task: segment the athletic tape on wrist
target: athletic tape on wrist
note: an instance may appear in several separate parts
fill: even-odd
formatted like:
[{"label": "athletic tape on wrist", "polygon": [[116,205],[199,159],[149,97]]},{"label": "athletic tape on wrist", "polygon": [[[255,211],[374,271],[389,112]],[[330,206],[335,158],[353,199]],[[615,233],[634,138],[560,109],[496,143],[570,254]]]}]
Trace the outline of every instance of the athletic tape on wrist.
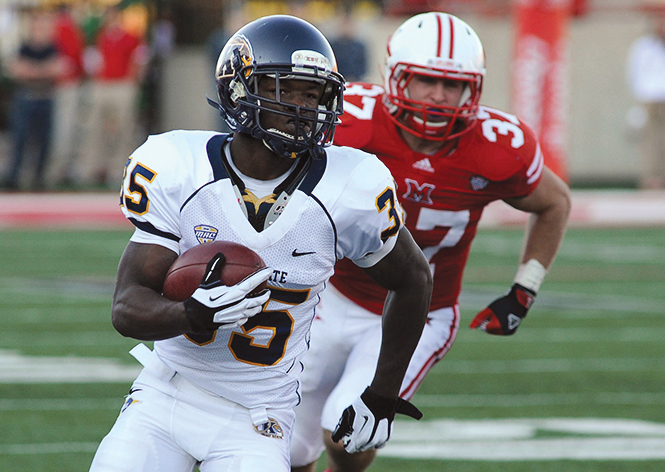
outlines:
[{"label": "athletic tape on wrist", "polygon": [[517,283],[537,293],[547,273],[547,269],[538,261],[535,259],[531,259],[525,263],[520,265],[513,283]]}]

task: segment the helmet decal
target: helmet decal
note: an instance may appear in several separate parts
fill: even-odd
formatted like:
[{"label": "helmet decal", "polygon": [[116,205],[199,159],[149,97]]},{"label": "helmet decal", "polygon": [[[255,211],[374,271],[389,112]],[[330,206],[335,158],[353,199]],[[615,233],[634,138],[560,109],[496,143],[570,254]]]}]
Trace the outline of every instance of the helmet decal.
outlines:
[{"label": "helmet decal", "polygon": [[[217,67],[219,72],[216,78],[232,77],[240,71],[244,67],[251,65],[254,61],[254,55],[251,44],[243,34],[236,34],[228,41],[224,48],[224,49],[229,48],[234,59],[230,61],[222,61],[222,64],[219,64],[219,60],[226,56],[222,53],[219,58]],[[245,77],[249,76],[250,72],[248,69],[245,73]]]},{"label": "helmet decal", "polygon": [[307,66],[316,67],[326,74],[326,75],[332,71],[332,65],[329,59],[319,52],[304,50],[293,51],[291,58],[292,63],[298,68],[298,66]]}]

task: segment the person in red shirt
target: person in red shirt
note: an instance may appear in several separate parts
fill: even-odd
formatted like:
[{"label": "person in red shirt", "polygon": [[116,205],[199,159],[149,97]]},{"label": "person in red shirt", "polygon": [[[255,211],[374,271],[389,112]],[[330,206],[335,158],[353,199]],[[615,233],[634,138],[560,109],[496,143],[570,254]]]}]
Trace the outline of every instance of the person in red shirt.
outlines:
[{"label": "person in red shirt", "polygon": [[[391,171],[397,183],[406,225],[430,262],[434,283],[428,321],[402,384],[400,396],[407,401],[413,397],[427,373],[451,349],[460,325],[459,297],[463,272],[482,212],[488,203],[501,199],[519,210],[531,213],[516,278],[508,293],[490,304],[474,318],[470,326],[497,335],[513,335],[531,306],[563,239],[570,208],[569,187],[546,167],[536,135],[522,120],[508,113],[479,105],[485,73],[485,56],[481,41],[470,26],[455,16],[434,12],[414,16],[400,26],[389,41],[384,86],[361,83],[346,84],[344,112],[335,134],[335,144],[358,148],[377,155]],[[330,435],[344,406],[368,385],[375,365],[380,340],[381,310],[387,294],[350,262],[342,259],[321,298],[312,327],[310,350],[303,360],[302,401],[296,410],[297,418],[291,449],[292,471],[311,472],[322,451],[326,450],[330,471],[356,472],[365,470],[375,457],[376,450],[348,454],[338,435]]]},{"label": "person in red shirt", "polygon": [[84,75],[83,55],[85,44],[82,30],[75,21],[68,6],[63,5],[59,7],[57,15],[55,19],[55,35],[56,47],[63,58],[65,63],[64,70],[59,79],[62,83],[71,82],[79,82]]},{"label": "person in red shirt", "polygon": [[134,138],[137,122],[137,102],[141,78],[147,58],[147,49],[142,40],[126,31],[123,26],[121,12],[116,5],[106,9],[103,25],[97,35],[95,47],[86,53],[89,72],[94,79],[90,90],[90,115],[86,124],[88,132],[80,153],[78,169],[80,173],[81,183],[85,185],[105,185],[115,187],[120,176],[111,175],[112,170],[125,160],[137,144]]},{"label": "person in red shirt", "polygon": [[56,89],[54,131],[54,149],[47,176],[49,186],[65,184],[71,180],[77,152],[80,143],[81,99],[82,84],[85,77],[83,58],[85,45],[83,33],[73,17],[69,6],[63,5],[58,8],[55,20],[55,44],[63,63],[63,70],[58,79]]}]

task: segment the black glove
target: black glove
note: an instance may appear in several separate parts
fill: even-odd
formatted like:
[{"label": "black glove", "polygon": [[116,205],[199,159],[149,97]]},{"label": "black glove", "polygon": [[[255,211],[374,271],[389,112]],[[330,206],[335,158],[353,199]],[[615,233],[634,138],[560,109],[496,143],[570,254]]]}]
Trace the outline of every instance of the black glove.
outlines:
[{"label": "black glove", "polygon": [[332,441],[337,442],[342,439],[346,451],[351,453],[381,448],[386,444],[390,436],[394,417],[396,413],[402,413],[418,420],[423,416],[419,409],[412,404],[400,398],[390,398],[375,394],[368,387],[360,397],[351,405],[345,409],[332,436]]},{"label": "black glove", "polygon": [[515,283],[508,294],[495,300],[486,308],[476,315],[469,327],[475,329],[480,328],[489,334],[500,335],[511,335],[515,333],[521,322],[526,316],[536,297],[536,293],[519,284]]},{"label": "black glove", "polygon": [[248,318],[261,312],[263,306],[268,300],[270,296],[270,291],[265,289],[255,295],[249,295],[258,286],[268,279],[272,271],[267,267],[259,270],[232,286],[226,286],[220,280],[220,274],[227,258],[221,253],[217,253],[208,263],[204,277],[198,289],[184,303],[187,317],[196,333],[209,333],[221,328],[234,328],[240,326],[246,322]]}]

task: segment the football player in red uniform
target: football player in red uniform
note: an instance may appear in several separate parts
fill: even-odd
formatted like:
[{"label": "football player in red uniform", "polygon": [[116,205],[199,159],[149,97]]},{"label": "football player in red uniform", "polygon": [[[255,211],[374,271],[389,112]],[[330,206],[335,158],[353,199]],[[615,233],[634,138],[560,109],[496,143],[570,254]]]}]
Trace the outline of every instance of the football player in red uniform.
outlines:
[{"label": "football player in red uniform", "polygon": [[[531,306],[563,239],[570,207],[569,187],[545,166],[537,137],[527,125],[511,114],[479,105],[485,72],[483,47],[476,33],[465,22],[449,14],[435,12],[416,15],[401,25],[389,41],[384,86],[359,83],[346,84],[342,122],[336,129],[335,144],[358,148],[377,155],[388,166],[397,182],[407,226],[428,259],[435,280],[427,324],[403,382],[400,395],[407,400],[413,396],[429,370],[448,352],[457,334],[460,314],[458,300],[464,268],[484,206],[499,199],[530,215],[516,279],[508,293],[493,302],[473,319],[471,326],[495,335],[513,335]],[[370,382],[380,343],[381,310],[387,293],[350,261],[340,261],[328,288],[322,295],[312,327],[311,349],[304,358],[305,368],[302,383],[303,400],[296,411],[297,421],[291,449],[292,469],[299,472],[311,471],[322,450],[327,449],[330,471],[364,471],[375,457],[375,450],[348,454],[333,431],[342,409]]]}]

